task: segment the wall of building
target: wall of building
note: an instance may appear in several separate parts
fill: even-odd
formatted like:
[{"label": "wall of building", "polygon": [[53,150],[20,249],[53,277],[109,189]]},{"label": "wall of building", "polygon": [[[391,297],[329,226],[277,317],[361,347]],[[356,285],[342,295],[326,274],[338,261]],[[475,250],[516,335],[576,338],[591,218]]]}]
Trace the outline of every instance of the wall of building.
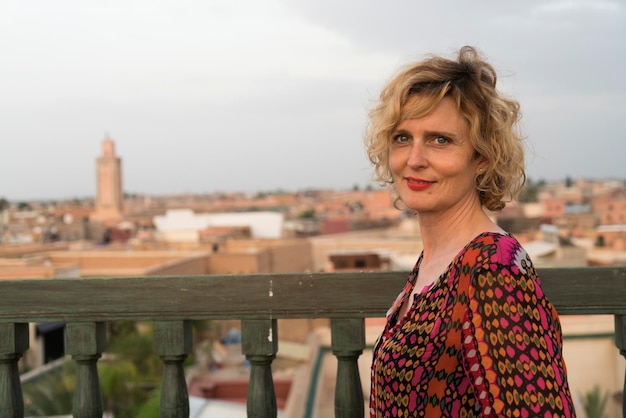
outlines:
[{"label": "wall of building", "polygon": [[306,272],[312,271],[313,267],[311,244],[308,240],[303,239],[299,240],[290,240],[270,247],[271,253],[271,272],[276,273],[283,273]]},{"label": "wall of building", "polygon": [[47,255],[52,264],[71,263],[78,265],[83,277],[106,276],[124,276],[181,274],[206,274],[206,260],[209,256],[208,252],[192,251],[139,251],[135,252],[117,251],[66,251],[62,252],[52,252]]},{"label": "wall of building", "polygon": [[[561,316],[564,340],[563,345],[563,353],[567,368],[569,384],[574,397],[580,402],[584,395],[598,386],[602,392],[611,395],[622,391],[624,378],[624,360],[615,345],[614,334],[614,320],[612,315],[595,315],[581,316],[576,315],[572,316]],[[621,417],[621,407],[613,399],[609,398],[605,412],[604,418],[616,418]]]},{"label": "wall of building", "polygon": [[208,274],[243,274],[266,273],[270,273],[270,253],[266,250],[255,250],[248,253],[238,253],[220,252],[213,254],[209,257],[207,262],[208,266]]},{"label": "wall of building", "polygon": [[422,249],[421,239],[417,236],[394,236],[392,231],[369,231],[367,232],[357,232],[327,236],[310,238],[312,247],[313,267],[313,271],[324,271],[328,265],[329,259],[329,254],[344,251],[351,251],[358,250],[383,253],[387,254],[404,255],[416,261]]},{"label": "wall of building", "polygon": [[622,199],[618,199],[599,197],[592,200],[593,211],[596,213],[600,220],[600,224],[604,225],[621,224],[626,223],[626,200]]},{"label": "wall of building", "polygon": [[0,266],[0,279],[17,279],[40,278],[51,278],[55,277],[54,270],[53,268],[41,266],[32,267],[26,266]]},{"label": "wall of building", "polygon": [[209,253],[173,260],[153,267],[150,267],[145,270],[145,274],[151,276],[178,275],[203,275],[209,273],[208,268]]},{"label": "wall of building", "polygon": [[52,263],[47,259],[39,255],[22,258],[0,258],[0,279],[26,279],[33,278],[37,279],[46,278],[80,277],[80,269],[78,265],[74,263]]},{"label": "wall of building", "polygon": [[[595,228],[595,244],[598,250],[609,249],[617,251],[626,251],[626,222],[611,224],[609,223],[600,225]],[[624,218],[626,218],[625,214]]]},{"label": "wall of building", "polygon": [[549,218],[560,217],[564,215],[565,211],[565,204],[566,202],[562,199],[542,199],[541,202],[544,208],[544,217]]},{"label": "wall of building", "polygon": [[380,270],[382,267],[381,255],[372,253],[362,252],[361,253],[339,254],[329,254],[329,262],[332,263],[332,271],[338,272],[343,271],[357,271]]},{"label": "wall of building", "polygon": [[311,242],[307,239],[253,240],[252,240],[231,240],[226,242],[220,252],[231,253],[247,253],[256,249],[256,251],[264,250],[268,252],[268,259],[267,272],[276,273],[282,273],[305,272],[311,271],[313,267],[311,247]]},{"label": "wall of building", "polygon": [[53,250],[65,250],[69,248],[68,243],[56,243],[52,244],[31,244],[9,245],[0,245],[0,258],[17,258],[29,255],[43,253]]}]

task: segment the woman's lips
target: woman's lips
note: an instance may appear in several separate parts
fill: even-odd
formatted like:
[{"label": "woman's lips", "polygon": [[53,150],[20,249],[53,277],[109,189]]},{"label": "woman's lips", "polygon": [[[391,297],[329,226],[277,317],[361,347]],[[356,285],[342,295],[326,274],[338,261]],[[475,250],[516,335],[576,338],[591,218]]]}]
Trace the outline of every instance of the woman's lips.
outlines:
[{"label": "woman's lips", "polygon": [[415,191],[422,191],[427,189],[435,183],[433,182],[422,179],[412,178],[408,177],[404,179],[407,181],[407,187],[412,190]]}]

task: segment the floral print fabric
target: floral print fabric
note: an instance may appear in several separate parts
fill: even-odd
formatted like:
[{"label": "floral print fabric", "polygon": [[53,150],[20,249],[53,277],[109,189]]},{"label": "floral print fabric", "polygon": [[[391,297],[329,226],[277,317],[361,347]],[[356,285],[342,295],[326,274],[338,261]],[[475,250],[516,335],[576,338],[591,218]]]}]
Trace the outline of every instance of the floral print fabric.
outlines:
[{"label": "floral print fabric", "polygon": [[538,278],[529,257],[516,239],[509,235],[489,232],[479,235],[460,252],[437,281],[417,294],[405,316],[398,319],[400,307],[412,292],[421,261],[421,255],[409,277],[407,284],[387,313],[387,324],[374,349],[370,406],[370,418],[389,417],[574,417],[575,413],[566,376],[566,369],[562,354],[562,337],[557,312],[542,292]]}]

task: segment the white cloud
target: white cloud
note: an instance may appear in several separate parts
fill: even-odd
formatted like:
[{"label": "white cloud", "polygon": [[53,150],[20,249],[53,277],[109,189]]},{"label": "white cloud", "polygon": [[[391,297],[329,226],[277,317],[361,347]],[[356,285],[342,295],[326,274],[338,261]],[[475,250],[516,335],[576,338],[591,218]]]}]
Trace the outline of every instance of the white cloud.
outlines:
[{"label": "white cloud", "polygon": [[534,10],[538,13],[542,14],[567,13],[586,13],[590,12],[607,13],[617,13],[622,11],[623,7],[618,1],[598,0],[561,0],[557,1],[544,3],[534,7]]},{"label": "white cloud", "polygon": [[172,100],[191,97],[224,100],[232,96],[232,90],[251,91],[258,89],[260,81],[279,74],[295,78],[363,79],[378,78],[387,60],[380,54],[370,55],[355,48],[350,41],[339,33],[292,16],[281,4],[273,1],[253,2],[224,1],[134,2],[118,1],[102,2],[83,1],[39,2],[34,10],[14,6],[0,20],[0,33],[19,41],[3,46],[4,71],[13,81],[4,85],[3,94],[18,102],[29,101],[34,90],[42,97],[71,100],[89,98],[115,100],[168,98]]},{"label": "white cloud", "polygon": [[[124,162],[127,184],[135,192],[165,193],[182,191],[239,190],[244,187],[263,188],[363,185],[369,175],[361,138],[367,107],[397,66],[431,52],[452,55],[460,45],[476,45],[498,70],[503,87],[521,101],[530,139],[537,142],[538,155],[549,155],[545,167],[537,164],[530,176],[559,175],[573,162],[593,175],[622,169],[620,158],[626,152],[620,113],[625,101],[626,14],[621,3],[607,0],[503,2],[499,0],[422,2],[395,0],[384,3],[374,0],[176,0],[1,0],[0,5],[0,113],[0,137],[12,145],[2,149],[3,163],[0,167],[0,197],[57,197],[94,194],[93,165],[104,131],[109,131]],[[589,137],[600,125],[604,147],[595,151],[593,160],[573,151],[583,143],[586,154],[591,155]],[[1,179],[14,178],[26,166],[33,174],[5,184]]]}]

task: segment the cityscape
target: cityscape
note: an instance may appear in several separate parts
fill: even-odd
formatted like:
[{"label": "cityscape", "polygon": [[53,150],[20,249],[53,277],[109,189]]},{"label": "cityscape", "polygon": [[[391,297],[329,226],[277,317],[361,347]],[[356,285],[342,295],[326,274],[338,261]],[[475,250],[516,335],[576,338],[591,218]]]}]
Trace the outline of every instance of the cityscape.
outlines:
[{"label": "cityscape", "polygon": [[[413,214],[394,207],[394,197],[389,189],[355,186],[349,190],[322,189],[261,191],[254,193],[229,192],[159,196],[124,193],[123,157],[116,153],[114,139],[104,137],[95,166],[97,177],[93,198],[52,201],[9,201],[0,195],[0,280],[183,275],[223,275],[234,274],[381,271],[405,271],[411,269],[421,250],[419,227]],[[626,266],[626,179],[600,179],[567,178],[559,181],[528,180],[518,199],[491,216],[503,228],[516,236],[539,267]],[[190,417],[221,416],[245,416],[245,394],[248,370],[241,352],[241,332],[238,321],[214,321],[196,331],[194,362],[186,368],[187,388],[195,406]],[[597,390],[609,396],[604,417],[619,417],[624,361],[614,345],[613,317],[600,315],[592,317],[563,317],[566,353],[573,387],[582,405],[585,394]],[[312,379],[293,372],[310,360],[311,345],[322,344],[328,339],[328,319],[296,319],[278,321],[281,349],[275,372],[275,383],[281,418],[302,417],[303,405],[312,401],[294,389],[297,379]],[[36,390],[29,388],[29,379],[41,386],[41,371],[64,362],[63,336],[64,324],[30,324],[30,346],[19,365],[30,378],[23,380],[26,406],[37,404]],[[109,406],[110,417],[138,416],[139,406],[151,402],[146,392],[140,400]],[[588,348],[607,355],[598,357],[596,367],[587,367],[577,359]],[[317,398],[313,416],[324,417],[332,408],[332,400]],[[109,326],[111,348],[124,342],[122,326]],[[366,318],[367,334],[375,336],[382,325],[381,318]],[[138,323],[127,331],[138,339],[150,333]],[[368,376],[366,352],[358,363],[362,375]],[[157,374],[155,365],[143,364],[134,367]],[[48,416],[68,414],[68,411],[50,410]],[[329,375],[318,384],[334,385]]]},{"label": "cityscape", "polygon": [[[396,71],[431,55],[455,58],[462,46],[473,46],[496,72],[498,93],[519,103],[522,117],[515,126],[525,141],[527,178],[521,193],[500,212],[488,213],[496,225],[514,235],[531,257],[544,291],[559,312],[568,382],[579,418],[620,418],[626,416],[626,180],[623,123],[626,106],[626,2],[618,0],[532,0],[524,2],[402,2],[247,0],[236,1],[9,1],[0,2],[0,106],[2,110],[0,192],[0,418],[244,418],[362,418],[368,415],[373,348],[385,324],[385,316],[423,249],[419,221],[388,188],[375,182],[363,139],[382,90]],[[528,387],[506,393],[507,401],[559,402]],[[526,348],[523,334],[512,328],[507,339]],[[512,316],[524,306],[506,303]],[[519,367],[542,369],[532,360]]]}]

